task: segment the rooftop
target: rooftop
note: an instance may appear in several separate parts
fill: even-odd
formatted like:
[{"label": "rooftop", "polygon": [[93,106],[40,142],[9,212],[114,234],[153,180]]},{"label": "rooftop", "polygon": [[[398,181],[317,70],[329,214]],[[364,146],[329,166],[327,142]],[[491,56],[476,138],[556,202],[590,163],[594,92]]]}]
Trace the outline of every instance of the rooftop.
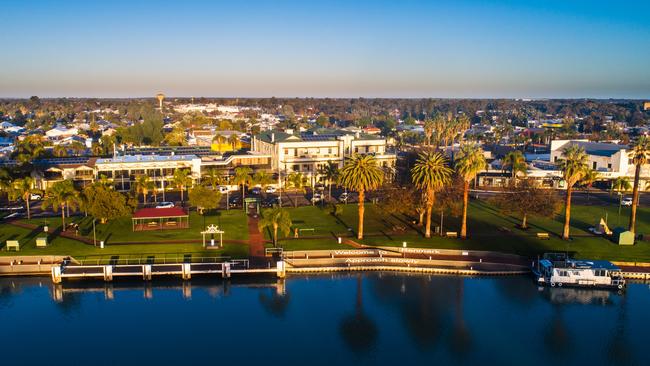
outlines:
[{"label": "rooftop", "polygon": [[123,163],[155,162],[174,161],[190,161],[199,158],[195,155],[126,155],[124,156],[119,156],[112,158],[107,158],[97,159],[96,164]]}]

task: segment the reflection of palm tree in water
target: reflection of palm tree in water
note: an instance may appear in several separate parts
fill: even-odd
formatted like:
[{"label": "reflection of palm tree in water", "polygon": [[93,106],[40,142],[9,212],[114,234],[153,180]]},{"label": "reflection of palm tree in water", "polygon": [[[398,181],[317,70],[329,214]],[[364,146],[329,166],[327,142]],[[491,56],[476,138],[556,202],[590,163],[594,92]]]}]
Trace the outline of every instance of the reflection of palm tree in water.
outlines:
[{"label": "reflection of palm tree in water", "polygon": [[464,294],[464,278],[458,277],[459,282],[456,293],[455,320],[451,342],[451,348],[454,355],[460,358],[469,353],[472,341],[470,331],[465,323],[463,306]]},{"label": "reflection of palm tree in water", "polygon": [[569,332],[563,319],[562,320],[561,306],[553,304],[553,318],[550,322],[546,331],[545,338],[545,343],[552,353],[551,354],[560,356],[565,355],[572,349],[572,345],[570,344],[571,340],[569,336]]},{"label": "reflection of palm tree in water", "polygon": [[631,350],[629,349],[625,335],[626,315],[627,311],[626,300],[627,296],[624,294],[621,296],[619,310],[615,326],[616,327],[612,334],[612,338],[610,341],[607,351],[607,357],[612,364],[623,365],[633,364],[631,356]]},{"label": "reflection of palm tree in water", "polygon": [[355,310],[354,314],[344,317],[341,322],[340,327],[340,332],[343,339],[353,352],[366,352],[371,350],[376,342],[378,333],[377,328],[373,321],[364,313],[363,309],[362,286],[362,278],[360,274],[357,275],[357,288]]}]

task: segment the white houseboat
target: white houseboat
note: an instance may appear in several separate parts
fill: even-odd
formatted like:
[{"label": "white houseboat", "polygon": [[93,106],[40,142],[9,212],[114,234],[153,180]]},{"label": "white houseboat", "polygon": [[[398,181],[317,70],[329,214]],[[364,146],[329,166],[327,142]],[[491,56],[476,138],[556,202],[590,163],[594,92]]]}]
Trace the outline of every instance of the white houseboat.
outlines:
[{"label": "white houseboat", "polygon": [[567,259],[565,255],[561,254],[546,254],[544,258],[537,261],[532,270],[539,284],[548,285],[552,287],[559,286],[594,287],[623,289],[626,285],[620,269],[609,261],[599,260],[579,260]]}]

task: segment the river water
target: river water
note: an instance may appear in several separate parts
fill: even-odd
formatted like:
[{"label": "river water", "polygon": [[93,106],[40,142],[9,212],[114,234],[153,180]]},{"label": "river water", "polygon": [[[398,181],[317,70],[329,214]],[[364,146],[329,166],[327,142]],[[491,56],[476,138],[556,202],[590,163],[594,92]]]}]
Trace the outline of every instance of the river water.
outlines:
[{"label": "river water", "polygon": [[529,277],[489,278],[469,278],[387,273],[366,273],[338,275],[291,277],[283,282],[265,278],[234,279],[228,282],[213,278],[194,279],[189,283],[173,279],[148,282],[69,282],[54,286],[48,278],[0,278],[0,365],[280,365],[404,364],[469,365],[650,365],[648,334],[650,326],[650,290],[647,284],[631,284],[625,292],[537,287]]}]

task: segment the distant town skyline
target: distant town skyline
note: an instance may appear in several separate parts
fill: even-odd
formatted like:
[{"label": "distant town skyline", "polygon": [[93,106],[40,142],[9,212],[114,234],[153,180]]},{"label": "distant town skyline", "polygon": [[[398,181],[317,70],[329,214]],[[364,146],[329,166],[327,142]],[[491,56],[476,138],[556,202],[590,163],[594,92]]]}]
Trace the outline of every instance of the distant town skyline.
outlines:
[{"label": "distant town skyline", "polygon": [[210,2],[206,1],[114,1],[97,3],[35,0],[3,2],[4,18],[0,38],[5,50],[0,66],[0,97],[152,97],[159,91],[169,96],[222,97],[378,97],[491,98],[650,98],[650,3],[646,1],[471,1],[315,1],[311,2],[281,1]]}]

